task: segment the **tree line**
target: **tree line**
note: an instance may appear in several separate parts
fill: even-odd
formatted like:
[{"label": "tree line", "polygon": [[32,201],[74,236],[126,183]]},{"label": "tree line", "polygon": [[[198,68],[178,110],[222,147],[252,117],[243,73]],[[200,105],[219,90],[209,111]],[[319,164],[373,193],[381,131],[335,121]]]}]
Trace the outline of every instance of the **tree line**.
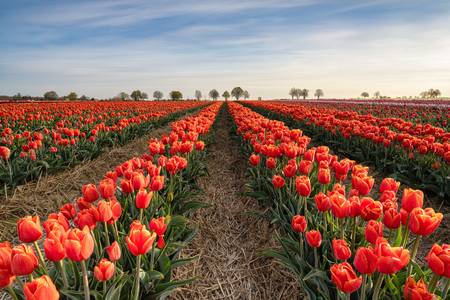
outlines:
[{"label": "tree line", "polygon": [[[310,90],[306,89],[297,88],[294,87],[290,89],[289,94],[292,98],[293,101],[295,97],[298,100],[301,96],[304,100],[308,97],[309,93],[309,91]],[[320,99],[320,97],[324,96],[324,93],[322,89],[316,89],[314,96],[318,98],[316,99]]]}]

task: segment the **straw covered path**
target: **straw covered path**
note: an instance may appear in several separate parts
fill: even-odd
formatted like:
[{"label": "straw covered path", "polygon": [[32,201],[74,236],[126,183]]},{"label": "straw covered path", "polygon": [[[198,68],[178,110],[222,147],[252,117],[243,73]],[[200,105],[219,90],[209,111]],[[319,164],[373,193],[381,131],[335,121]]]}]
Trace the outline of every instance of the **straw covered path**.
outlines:
[{"label": "straw covered path", "polygon": [[230,136],[231,117],[227,111],[221,113],[215,127],[215,140],[208,148],[209,153],[206,162],[210,175],[202,179],[201,185],[204,190],[201,200],[212,206],[201,210],[193,218],[194,226],[198,226],[199,233],[192,243],[183,251],[182,256],[199,255],[198,259],[176,271],[176,279],[184,279],[194,276],[200,277],[194,284],[181,288],[169,298],[174,299],[299,299],[297,284],[288,271],[271,259],[260,256],[258,252],[276,244],[273,238],[273,230],[269,227],[268,222],[247,214],[248,211],[263,211],[254,198],[242,196],[246,180],[245,175],[247,163],[240,153],[238,143]]}]

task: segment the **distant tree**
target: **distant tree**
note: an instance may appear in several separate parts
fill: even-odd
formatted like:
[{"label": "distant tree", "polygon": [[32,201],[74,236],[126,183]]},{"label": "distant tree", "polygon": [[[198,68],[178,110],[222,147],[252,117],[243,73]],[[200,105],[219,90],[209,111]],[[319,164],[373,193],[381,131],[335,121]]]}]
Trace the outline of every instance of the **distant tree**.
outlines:
[{"label": "distant tree", "polygon": [[181,100],[183,97],[182,93],[179,91],[171,91],[170,94],[170,98],[173,100]]},{"label": "distant tree", "polygon": [[381,94],[379,91],[376,91],[374,94],[374,98],[376,99],[380,98]]},{"label": "distant tree", "polygon": [[142,96],[142,92],[139,90],[135,90],[130,94],[132,95],[130,95],[133,100],[137,101],[143,99]]},{"label": "distant tree", "polygon": [[369,97],[369,93],[365,92],[362,92],[361,95],[363,98],[368,98]]},{"label": "distant tree", "polygon": [[148,99],[148,94],[144,92],[142,92],[141,97],[142,95],[142,99]]},{"label": "distant tree", "polygon": [[308,98],[309,90],[307,89],[302,89],[301,88],[300,93],[299,95],[303,97],[304,101],[306,98],[307,96]]},{"label": "distant tree", "polygon": [[440,90],[438,89],[434,89],[432,88],[427,91],[423,92],[423,93],[425,97],[423,98],[438,98],[441,94]]},{"label": "distant tree", "polygon": [[213,99],[214,101],[217,100],[218,96],[219,98],[219,93],[216,89],[212,89],[209,93],[209,97]]},{"label": "distant tree", "polygon": [[319,99],[322,95],[323,97],[324,93],[322,89],[316,89],[314,96],[318,97],[316,98]]},{"label": "distant tree", "polygon": [[292,98],[293,101],[295,96],[296,99],[299,99],[299,95],[300,97],[299,92],[301,90],[294,87],[290,89],[289,94]]},{"label": "distant tree", "polygon": [[58,98],[58,96],[56,92],[54,91],[49,91],[44,94],[44,99],[47,100],[57,100]]},{"label": "distant tree", "polygon": [[195,98],[198,100],[196,101],[200,101],[202,97],[202,94],[200,90],[196,90],[195,93]]},{"label": "distant tree", "polygon": [[130,97],[127,93],[123,92],[121,92],[115,97],[117,98],[124,101],[125,100],[129,100],[130,98],[128,97]]},{"label": "distant tree", "polygon": [[88,100],[88,97],[85,95],[83,95],[78,99],[83,100]]},{"label": "distant tree", "polygon": [[236,98],[236,100],[240,100],[238,99],[243,96],[244,90],[240,87],[236,87],[232,89],[231,94],[232,96]]},{"label": "distant tree", "polygon": [[70,93],[65,97],[69,100],[77,100],[78,96],[75,92],[70,92],[72,93]]},{"label": "distant tree", "polygon": [[17,93],[17,94],[12,96],[12,99],[15,100],[22,100],[22,96],[21,93]]},{"label": "distant tree", "polygon": [[153,97],[154,99],[161,100],[163,97],[163,93],[161,91],[157,90],[155,92],[154,90]]},{"label": "distant tree", "polygon": [[230,99],[230,93],[228,91],[224,91],[224,94],[223,92],[222,97],[224,97],[227,102],[229,97]]},{"label": "distant tree", "polygon": [[245,100],[249,99],[250,97],[250,95],[248,91],[246,89],[243,93],[243,96]]}]

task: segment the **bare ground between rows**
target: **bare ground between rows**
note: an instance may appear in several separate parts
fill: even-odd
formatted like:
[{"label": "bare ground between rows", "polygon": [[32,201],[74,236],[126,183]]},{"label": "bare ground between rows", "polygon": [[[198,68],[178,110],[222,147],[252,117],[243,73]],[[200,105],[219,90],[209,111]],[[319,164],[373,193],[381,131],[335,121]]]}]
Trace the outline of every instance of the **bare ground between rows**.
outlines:
[{"label": "bare ground between rows", "polygon": [[196,276],[200,278],[192,285],[178,289],[170,298],[175,299],[300,299],[298,285],[289,272],[272,259],[259,256],[260,251],[276,245],[273,236],[273,230],[266,221],[258,219],[245,213],[249,211],[263,211],[254,198],[242,196],[244,190],[246,162],[240,155],[237,143],[233,141],[229,133],[230,121],[227,117],[220,116],[217,126],[215,141],[209,148],[210,153],[206,161],[210,176],[203,178],[200,184],[204,190],[201,200],[212,206],[199,211],[194,217],[192,222],[199,228],[199,233],[193,241],[182,253],[181,257],[200,256],[194,262],[176,270],[175,279],[184,279]]},{"label": "bare ground between rows", "polygon": [[153,130],[149,134],[134,140],[121,147],[116,147],[105,151],[97,158],[56,174],[43,177],[39,181],[26,184],[20,186],[15,189],[14,194],[7,198],[0,199],[0,241],[12,238],[15,234],[15,225],[17,220],[22,217],[28,215],[37,215],[44,216],[59,209],[61,205],[72,200],[81,195],[81,186],[88,183],[97,183],[102,179],[106,172],[111,170],[116,166],[125,161],[135,156],[139,156],[147,151],[147,143],[150,137],[159,137],[159,136],[170,131],[170,125]]}]

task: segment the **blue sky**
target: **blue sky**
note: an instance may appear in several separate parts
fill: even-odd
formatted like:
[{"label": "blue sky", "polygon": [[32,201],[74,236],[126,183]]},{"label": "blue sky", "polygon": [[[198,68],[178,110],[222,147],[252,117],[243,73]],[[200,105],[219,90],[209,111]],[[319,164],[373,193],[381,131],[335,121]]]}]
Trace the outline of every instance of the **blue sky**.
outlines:
[{"label": "blue sky", "polygon": [[378,90],[389,96],[416,95],[429,88],[439,88],[445,96],[450,94],[450,2],[434,0],[366,0],[205,0],[49,1],[12,1],[0,0],[0,94],[21,94],[41,95],[48,90],[55,90],[61,95],[74,91],[94,97],[109,98],[123,91],[138,89],[151,93],[157,88],[167,95],[170,90],[180,89],[186,97],[192,97],[196,88],[200,89],[205,96],[212,87],[222,91],[238,85],[249,91],[252,97],[277,98],[286,96],[291,87],[307,88],[311,91],[321,87],[327,97],[354,97],[365,91],[372,93]]}]

